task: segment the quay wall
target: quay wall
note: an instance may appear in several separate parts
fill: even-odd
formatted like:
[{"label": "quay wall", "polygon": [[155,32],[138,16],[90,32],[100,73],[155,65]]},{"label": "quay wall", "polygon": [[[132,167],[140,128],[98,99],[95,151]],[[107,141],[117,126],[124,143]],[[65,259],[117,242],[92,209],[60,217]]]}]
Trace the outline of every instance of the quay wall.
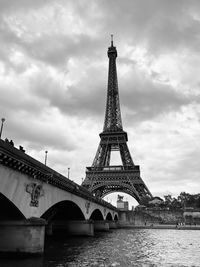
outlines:
[{"label": "quay wall", "polygon": [[158,224],[173,225],[179,223],[191,224],[200,225],[200,211],[193,210],[187,211],[181,210],[166,210],[146,209],[146,210],[124,211],[120,211],[119,216],[119,220],[123,225],[127,224],[139,226],[146,225]]},{"label": "quay wall", "polygon": [[[183,210],[157,210],[150,209],[143,211],[143,213],[147,214],[156,218],[161,222],[159,223],[168,224],[176,224],[178,222],[182,222],[184,221]],[[137,210],[136,213],[137,215]]]}]

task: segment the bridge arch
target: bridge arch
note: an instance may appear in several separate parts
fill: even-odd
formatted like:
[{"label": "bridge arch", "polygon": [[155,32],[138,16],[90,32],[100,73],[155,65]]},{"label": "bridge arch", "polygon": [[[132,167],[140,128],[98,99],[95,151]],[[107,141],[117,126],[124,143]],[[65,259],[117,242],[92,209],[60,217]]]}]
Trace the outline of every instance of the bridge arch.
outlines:
[{"label": "bridge arch", "polygon": [[80,207],[74,202],[69,200],[65,200],[57,203],[50,207],[47,211],[42,214],[41,218],[42,218],[48,221],[48,222],[54,220],[85,220],[85,217]]},{"label": "bridge arch", "polygon": [[112,216],[110,212],[108,212],[106,218],[106,220],[111,221],[113,220]]},{"label": "bridge arch", "polygon": [[104,218],[102,212],[98,209],[96,209],[91,213],[90,218],[92,220],[104,220]]},{"label": "bridge arch", "polygon": [[114,221],[118,221],[118,218],[117,214],[115,214],[114,219]]},{"label": "bridge arch", "polygon": [[18,207],[13,204],[11,200],[10,200],[5,196],[1,193],[0,194],[0,221],[7,220],[21,220],[25,219],[25,217],[22,212],[18,209]]},{"label": "bridge arch", "polygon": [[[98,201],[97,202],[82,195],[72,191],[63,190],[51,184],[31,177],[25,174],[7,167],[0,165],[0,193],[5,196],[8,200],[12,202],[15,207],[20,211],[23,216],[22,217],[27,219],[31,217],[43,218],[44,217],[52,217],[56,215],[56,204],[62,202],[61,206],[66,205],[63,201],[71,201],[79,207],[81,211],[84,216],[85,220],[88,220],[95,209],[99,209],[104,220],[109,210],[111,212],[110,208],[104,205],[104,202]],[[40,189],[40,193],[35,202],[35,195],[33,194],[34,190],[29,190],[31,186],[35,185]],[[69,208],[69,204],[67,207]]]}]

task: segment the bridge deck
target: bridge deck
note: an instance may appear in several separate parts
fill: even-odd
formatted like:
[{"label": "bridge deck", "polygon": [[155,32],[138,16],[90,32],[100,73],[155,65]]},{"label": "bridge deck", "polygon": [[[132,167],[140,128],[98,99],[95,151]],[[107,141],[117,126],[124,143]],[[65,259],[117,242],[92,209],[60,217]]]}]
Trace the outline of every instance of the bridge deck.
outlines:
[{"label": "bridge deck", "polygon": [[107,202],[100,198],[95,197],[85,188],[68,179],[68,178],[61,174],[28,155],[22,150],[18,149],[9,143],[4,141],[0,139],[0,164],[16,170],[22,173],[30,176],[35,179],[48,183],[63,190],[65,190],[74,194],[82,197],[90,201],[97,203],[114,210],[118,211],[118,209]]}]

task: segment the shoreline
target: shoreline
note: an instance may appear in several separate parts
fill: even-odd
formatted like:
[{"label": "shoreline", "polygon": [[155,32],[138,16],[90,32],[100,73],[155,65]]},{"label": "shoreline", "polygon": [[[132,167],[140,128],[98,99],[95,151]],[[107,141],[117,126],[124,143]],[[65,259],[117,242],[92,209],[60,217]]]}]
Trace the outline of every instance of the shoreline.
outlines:
[{"label": "shoreline", "polygon": [[121,224],[120,223],[119,228],[138,229],[165,229],[182,230],[200,230],[200,225],[195,226],[193,225],[194,226],[186,225],[164,225],[158,224],[148,225],[144,226],[146,225],[139,225],[125,224]]}]

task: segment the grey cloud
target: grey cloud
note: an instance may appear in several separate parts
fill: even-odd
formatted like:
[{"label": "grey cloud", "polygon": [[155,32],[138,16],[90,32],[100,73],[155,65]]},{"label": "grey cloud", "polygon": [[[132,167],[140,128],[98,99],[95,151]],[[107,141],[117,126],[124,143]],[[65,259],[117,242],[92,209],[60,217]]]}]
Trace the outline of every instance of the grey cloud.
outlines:
[{"label": "grey cloud", "polygon": [[2,12],[11,11],[15,11],[21,9],[25,9],[25,10],[29,9],[36,8],[47,5],[49,3],[53,1],[51,0],[46,1],[44,0],[33,0],[35,1],[29,0],[16,0],[18,1],[12,0],[0,0],[0,13]]},{"label": "grey cloud", "polygon": [[125,84],[123,85],[129,88],[129,89],[119,95],[121,95],[121,102],[128,110],[126,115],[125,120],[130,121],[140,122],[144,120],[151,120],[156,117],[162,114],[167,113],[173,111],[179,111],[182,106],[190,104],[194,100],[189,97],[177,92],[170,86],[159,84],[155,84],[149,81],[145,83],[144,80],[142,84],[133,84],[131,87],[131,84]]},{"label": "grey cloud", "polygon": [[[43,72],[32,79],[30,83],[32,94],[47,101],[49,105],[58,108],[61,112],[71,116],[88,117],[99,117],[104,118],[107,89],[107,68],[102,68],[99,66],[93,67],[93,63],[87,71],[87,76],[75,85],[66,87],[55,80],[48,74]],[[122,109],[122,114],[125,113],[124,120],[136,122],[140,122],[146,120],[151,120],[160,115],[166,113],[173,111],[180,111],[181,107],[189,104],[194,101],[194,96],[187,96],[175,90],[170,85],[166,85],[161,83],[157,83],[151,80],[151,75],[149,78],[139,72],[136,65],[134,65],[134,69],[126,76],[120,76],[119,87],[119,91]],[[133,72],[136,75],[132,75]]]},{"label": "grey cloud", "polygon": [[12,82],[11,84],[1,85],[0,88],[1,95],[0,102],[0,111],[3,112],[3,109],[6,114],[12,114],[17,111],[20,112],[28,112],[31,114],[35,114],[37,115],[41,113],[47,106],[47,101],[44,99],[40,99],[30,91],[27,84],[21,84],[19,89],[20,79],[16,81],[13,77],[13,81],[17,83],[16,85]]},{"label": "grey cloud", "polygon": [[[174,164],[170,167],[170,163],[167,163],[155,168],[153,176],[149,182],[152,186],[152,188],[165,188],[165,190],[171,188],[173,194],[179,190],[184,190],[180,188],[185,188],[184,191],[194,193],[198,193],[199,188],[198,188],[199,178],[200,169],[198,159],[200,155],[198,146],[197,148],[191,147],[190,151],[186,152],[182,152],[178,157],[174,157],[177,156],[172,154],[168,160],[170,162],[174,160]],[[162,167],[165,167],[164,171],[161,171]]]},{"label": "grey cloud", "polygon": [[[102,75],[96,67],[92,67],[88,71],[87,76],[75,85],[66,87],[51,77],[48,73],[44,74],[43,72],[35,77],[31,81],[31,90],[33,94],[39,98],[43,99],[48,102],[49,106],[56,107],[63,113],[67,115],[85,117],[94,117],[98,116],[104,112],[105,103],[106,99],[106,82],[103,83],[102,80],[103,80]],[[107,79],[106,75],[104,79]],[[66,77],[67,80],[67,74]]]},{"label": "grey cloud", "polygon": [[[200,149],[199,144],[196,144],[196,147],[191,147],[188,153],[185,153],[182,158],[180,158],[176,167],[174,170],[175,176],[176,174],[177,179],[185,180],[189,182],[190,180],[195,178],[198,179],[199,179],[200,168],[199,161],[200,153]],[[192,173],[193,177],[191,177],[191,171],[192,169]],[[184,173],[183,171],[184,169]]]},{"label": "grey cloud", "polygon": [[[105,14],[104,25],[104,30],[109,29],[115,33],[118,40],[118,36],[130,45],[137,45],[142,44],[146,46],[151,52],[156,54],[181,48],[181,49],[186,48],[194,49],[199,51],[198,37],[199,33],[200,22],[194,18],[194,13],[199,14],[200,8],[200,1],[186,1],[182,0],[170,1],[161,0],[147,1],[143,0],[129,1],[122,1],[118,0],[116,1],[102,1],[100,6]],[[116,23],[116,18],[120,17],[120,23]]]},{"label": "grey cloud", "polygon": [[[75,149],[76,145],[73,139],[67,132],[60,131],[59,132],[55,122],[53,120],[51,126],[47,123],[42,123],[42,117],[39,118],[36,116],[24,113],[16,113],[15,117],[8,114],[6,114],[6,121],[4,127],[3,138],[8,138],[13,140],[17,144],[23,145],[26,144],[33,149],[42,150],[40,149],[48,148],[62,150],[70,151]],[[67,124],[67,118],[66,121]]]},{"label": "grey cloud", "polygon": [[[8,4],[2,4],[2,16],[0,16],[0,33],[1,46],[4,50],[0,55],[4,61],[14,67],[6,55],[8,54],[11,49],[20,50],[31,58],[58,67],[63,67],[70,57],[77,57],[75,58],[83,57],[97,58],[101,57],[101,50],[104,44],[104,40],[100,36],[95,38],[83,32],[78,34],[71,34],[67,31],[63,29],[63,31],[59,30],[55,32],[47,31],[38,31],[38,35],[34,32],[32,32],[30,25],[26,25],[26,20],[23,22],[23,12],[20,17],[18,25],[14,19],[13,19],[12,23],[17,24],[16,28],[23,29],[23,34],[20,35],[11,28],[7,20],[7,16],[17,15],[17,11],[23,7],[25,13],[30,7],[30,12],[35,7],[41,7],[47,4],[47,1],[38,1],[34,4],[31,4],[35,1],[25,1],[21,0],[17,6],[15,6],[16,2],[10,0]],[[87,8],[85,8],[84,4],[80,2],[74,4],[72,0],[68,3],[73,11],[73,15],[75,18],[81,9],[81,20],[86,21],[90,11],[90,5],[84,2]],[[55,11],[56,9],[56,3],[61,9],[67,9],[67,4],[61,1],[55,2]],[[11,11],[5,17],[4,13],[7,9]],[[16,13],[12,12],[14,7],[16,8]],[[54,16],[58,16],[56,10]],[[48,6],[52,4],[48,2]],[[86,17],[82,17],[84,13]]]},{"label": "grey cloud", "polygon": [[[40,147],[50,147],[55,149],[66,150],[70,151],[76,148],[74,141],[67,132],[60,131],[53,125],[57,125],[53,120],[51,125],[50,125],[44,121],[44,114],[48,114],[48,110],[49,106],[48,99],[42,98],[32,92],[31,92],[30,88],[18,88],[18,86],[8,85],[0,88],[1,95],[0,102],[0,112],[1,116],[6,118],[3,136],[13,140],[22,145],[25,143],[31,144],[32,148],[42,149]],[[67,117],[66,122],[67,124]]]},{"label": "grey cloud", "polygon": [[73,37],[66,35],[45,35],[44,35],[31,43],[25,43],[23,44],[26,49],[26,52],[33,58],[54,66],[58,68],[60,64],[63,68],[65,63],[72,57],[80,58],[85,57],[90,57],[97,58],[99,55],[99,51],[102,46],[102,42],[98,42],[98,40],[92,39],[89,35],[82,34],[78,36],[78,41]]},{"label": "grey cloud", "polygon": [[88,35],[84,34],[80,34],[77,36],[71,36],[66,33],[55,34],[55,33],[50,34],[44,33],[39,37],[36,37],[31,40],[26,40],[23,36],[19,37],[16,33],[12,31],[6,23],[2,21],[0,25],[0,31],[1,33],[0,37],[1,45],[0,58],[9,66],[17,71],[16,67],[10,61],[8,57],[11,49],[18,51],[20,51],[26,55],[31,59],[36,60],[55,67],[59,67],[64,68],[70,58],[76,58],[89,57],[94,59],[101,58],[101,55],[103,55],[103,48],[104,44],[103,40],[94,39]]},{"label": "grey cloud", "polygon": [[[146,45],[151,51],[151,53],[159,53],[184,47],[199,50],[199,44],[198,40],[200,23],[192,14],[200,9],[200,5],[198,1],[186,1],[182,0],[170,1],[159,0],[153,1],[126,1],[113,0],[109,1],[94,2],[99,10],[103,13],[101,21],[101,32],[103,35],[107,32],[115,32],[117,39],[134,46],[141,44]],[[97,58],[103,52],[102,48],[104,43],[100,35],[93,38],[83,33],[72,37],[68,36],[67,32],[58,34],[43,34],[38,38],[33,39],[32,42],[27,42],[23,39],[13,35],[8,28],[4,32],[4,38],[13,40],[13,43],[16,43],[32,57],[53,65],[61,65],[71,56],[81,57],[82,56],[89,57],[93,56]],[[89,4],[78,2],[73,7],[74,16],[78,16],[83,20],[87,20],[87,17],[90,13]],[[19,6],[26,8],[31,7],[33,1],[25,1],[20,0]],[[16,1],[8,1],[8,4],[1,4],[10,8],[14,5]],[[36,1],[36,7],[40,3],[41,5],[48,4],[44,1]],[[65,8],[67,8],[62,1],[58,1]],[[120,17],[120,23],[116,23],[117,17]],[[94,23],[99,21],[97,19]]]},{"label": "grey cloud", "polygon": [[20,144],[26,143],[30,144],[31,142],[31,147],[34,149],[40,149],[49,148],[68,151],[75,150],[76,146],[74,142],[72,142],[71,138],[65,133],[58,132],[58,129],[56,128],[51,127],[50,130],[47,125],[43,125],[35,120],[29,120],[27,119],[23,121],[15,121],[11,120],[8,122],[9,124],[7,131],[11,132],[13,136],[10,136],[11,139],[17,140]]}]

